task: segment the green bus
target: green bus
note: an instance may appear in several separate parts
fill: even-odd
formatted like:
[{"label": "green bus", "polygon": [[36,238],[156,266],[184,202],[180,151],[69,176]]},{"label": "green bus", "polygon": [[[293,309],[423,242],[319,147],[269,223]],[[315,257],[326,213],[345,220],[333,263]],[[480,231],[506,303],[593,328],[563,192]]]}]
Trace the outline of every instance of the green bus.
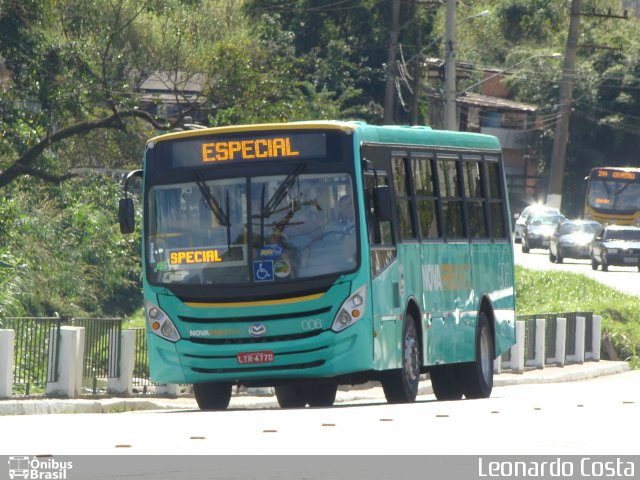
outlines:
[{"label": "green bus", "polygon": [[380,381],[388,403],[414,402],[422,374],[428,373],[437,399],[483,398],[491,395],[495,359],[515,343],[514,269],[507,195],[499,142],[495,137],[479,134],[433,130],[427,127],[373,126],[360,122],[314,121],[236,126],[181,131],[156,137],[147,142],[143,168],[128,174],[119,212],[121,232],[130,234],[134,227],[134,202],[126,192],[133,177],[142,176],[143,232],[143,283],[151,380],[164,383],[193,384],[196,400],[202,410],[226,409],[234,386],[273,387],[281,408],[333,405],[338,386]]}]

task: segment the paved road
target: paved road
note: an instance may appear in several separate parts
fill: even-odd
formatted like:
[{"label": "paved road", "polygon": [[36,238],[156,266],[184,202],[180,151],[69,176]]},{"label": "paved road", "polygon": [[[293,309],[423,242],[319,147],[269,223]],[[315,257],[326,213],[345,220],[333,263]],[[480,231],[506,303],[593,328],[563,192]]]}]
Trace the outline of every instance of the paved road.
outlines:
[{"label": "paved road", "polygon": [[496,387],[490,399],[439,402],[430,394],[420,395],[418,403],[406,405],[388,405],[375,389],[365,397],[330,408],[285,410],[269,408],[235,408],[221,412],[201,412],[196,409],[76,415],[17,415],[0,417],[0,430],[12,434],[0,436],[0,454],[13,455],[122,454],[245,454],[260,455],[283,454],[307,455],[452,454],[535,454],[558,455],[594,453],[623,455],[638,454],[637,426],[640,422],[640,371],[636,370],[577,382],[520,384]]}]

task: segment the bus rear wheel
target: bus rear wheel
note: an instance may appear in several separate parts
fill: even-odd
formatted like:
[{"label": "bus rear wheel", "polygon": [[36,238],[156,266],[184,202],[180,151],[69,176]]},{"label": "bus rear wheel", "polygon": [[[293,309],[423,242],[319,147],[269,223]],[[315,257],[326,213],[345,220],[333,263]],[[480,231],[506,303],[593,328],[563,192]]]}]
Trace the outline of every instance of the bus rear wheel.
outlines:
[{"label": "bus rear wheel", "polygon": [[463,395],[461,387],[459,383],[457,368],[457,364],[453,364],[449,365],[440,365],[433,367],[429,371],[433,392],[437,399],[441,401],[456,400],[460,400]]},{"label": "bus rear wheel", "polygon": [[198,405],[201,410],[223,410],[227,408],[230,402],[232,390],[232,384],[229,382],[211,382],[207,383],[198,383],[193,385],[194,393]]},{"label": "bus rear wheel", "polygon": [[389,371],[385,373],[381,380],[382,385],[385,396],[388,403],[410,403],[415,401],[417,394],[420,376],[420,365],[421,367],[419,342],[414,319],[410,314],[407,314],[403,322],[402,363],[402,368]]},{"label": "bus rear wheel", "polygon": [[475,361],[459,365],[461,379],[462,391],[467,399],[486,398],[490,396],[493,386],[493,364],[495,348],[492,332],[487,318],[484,313],[480,313],[478,317],[478,322],[476,330],[475,349]]},{"label": "bus rear wheel", "polygon": [[307,402],[306,401],[303,389],[301,385],[291,384],[293,385],[280,385],[275,387],[275,393],[279,406],[284,409],[295,408],[304,408]]},{"label": "bus rear wheel", "polygon": [[329,407],[333,405],[335,401],[337,390],[337,384],[333,383],[315,383],[313,384],[308,384],[303,386],[304,398],[310,407]]}]

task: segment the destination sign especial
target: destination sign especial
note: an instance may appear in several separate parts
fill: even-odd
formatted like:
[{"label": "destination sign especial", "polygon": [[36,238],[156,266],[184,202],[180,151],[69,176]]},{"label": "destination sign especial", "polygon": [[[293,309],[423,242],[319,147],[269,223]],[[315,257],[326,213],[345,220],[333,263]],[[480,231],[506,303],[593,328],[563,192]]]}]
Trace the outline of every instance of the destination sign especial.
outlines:
[{"label": "destination sign especial", "polygon": [[192,249],[190,250],[183,250],[171,251],[169,255],[169,264],[172,265],[199,264],[205,264],[221,262],[222,260],[217,249]]},{"label": "destination sign especial", "polygon": [[301,153],[292,149],[291,144],[291,139],[288,137],[277,137],[275,138],[263,138],[229,141],[222,141],[206,143],[202,143],[202,161],[206,163],[211,162],[242,160],[296,157]]}]

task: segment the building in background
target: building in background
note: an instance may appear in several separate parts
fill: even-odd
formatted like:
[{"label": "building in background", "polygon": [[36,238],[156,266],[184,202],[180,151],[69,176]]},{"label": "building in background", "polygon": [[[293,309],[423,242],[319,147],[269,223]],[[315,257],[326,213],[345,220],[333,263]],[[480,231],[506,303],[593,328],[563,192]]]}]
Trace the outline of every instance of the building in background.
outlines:
[{"label": "building in background", "polygon": [[199,73],[190,75],[183,72],[174,73],[162,72],[153,72],[139,85],[140,101],[140,109],[160,118],[169,120],[176,119],[179,115],[191,117],[194,122],[206,124],[207,119],[205,114],[200,107],[205,80],[205,76]]},{"label": "building in background", "polygon": [[[456,105],[459,130],[488,134],[498,137],[502,146],[511,207],[513,212],[519,212],[528,205],[545,198],[546,182],[539,175],[539,160],[534,147],[542,131],[536,106],[513,101],[509,92],[502,83],[503,76],[498,69],[483,69],[483,75],[486,80],[479,85],[480,94],[464,92],[456,97]],[[433,91],[429,96],[429,125],[435,128],[444,128],[444,107],[440,93]],[[438,77],[440,69],[438,62],[429,62],[430,78]],[[458,68],[463,72],[456,75],[459,79],[469,68],[466,64]]]}]

